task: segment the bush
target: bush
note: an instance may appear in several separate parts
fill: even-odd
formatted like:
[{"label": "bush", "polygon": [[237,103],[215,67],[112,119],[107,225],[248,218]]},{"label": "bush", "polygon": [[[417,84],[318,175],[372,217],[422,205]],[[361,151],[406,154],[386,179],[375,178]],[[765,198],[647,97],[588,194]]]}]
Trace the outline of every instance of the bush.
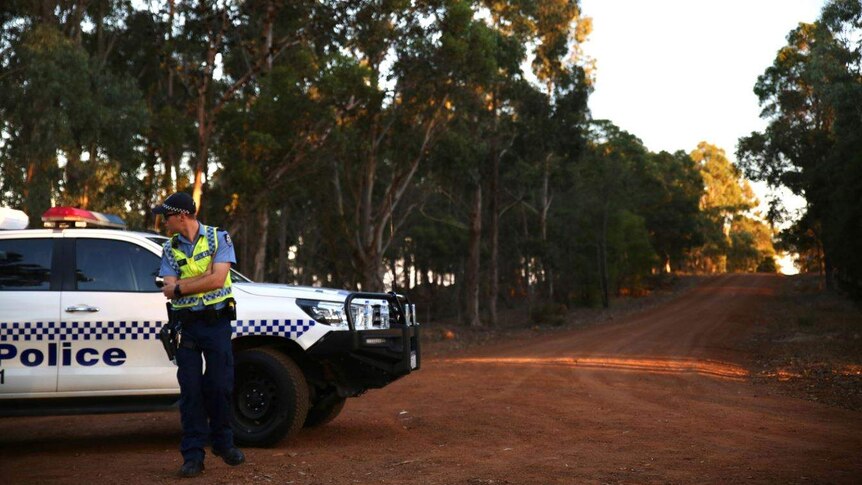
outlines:
[{"label": "bush", "polygon": [[758,265],[756,269],[758,273],[778,273],[778,268],[774,257],[768,256],[763,259]]},{"label": "bush", "polygon": [[568,312],[568,308],[564,304],[550,302],[538,304],[531,309],[530,314],[532,323],[537,324],[545,324],[557,326],[561,325],[565,323],[565,317]]}]

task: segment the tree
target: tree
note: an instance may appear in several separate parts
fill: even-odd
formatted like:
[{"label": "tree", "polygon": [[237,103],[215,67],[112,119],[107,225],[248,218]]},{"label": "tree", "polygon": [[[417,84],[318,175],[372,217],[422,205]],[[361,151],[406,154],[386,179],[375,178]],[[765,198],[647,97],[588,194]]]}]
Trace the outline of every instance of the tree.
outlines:
[{"label": "tree", "polygon": [[773,232],[769,226],[762,221],[743,215],[737,215],[732,222],[729,234],[730,244],[727,256],[727,270],[734,272],[751,272],[758,271],[764,261],[771,261],[774,268],[775,251],[773,245]]},{"label": "tree", "polygon": [[[139,93],[130,78],[124,72],[114,73],[105,64],[111,50],[105,44],[104,38],[115,35],[123,13],[119,7],[109,15],[101,8],[85,10],[82,5],[63,5],[55,10],[48,2],[33,6],[25,4],[16,9],[15,3],[5,13],[10,27],[6,40],[9,48],[2,51],[2,64],[9,69],[0,81],[0,111],[3,121],[2,130],[9,135],[9,142],[2,145],[2,194],[8,204],[24,206],[36,224],[39,216],[54,201],[102,210],[127,206],[120,200],[127,188],[136,186],[135,173],[139,164],[135,141],[146,122],[147,114]],[[95,32],[85,32],[82,26],[85,19],[95,25]]]},{"label": "tree", "polygon": [[702,235],[699,231],[700,211],[699,206],[704,190],[703,179],[697,166],[690,156],[681,150],[673,154],[663,151],[657,154],[651,154],[645,167],[643,183],[647,186],[644,203],[638,211],[645,218],[652,245],[661,259],[661,270],[668,272],[683,267],[687,255],[693,248],[703,244]]},{"label": "tree", "polygon": [[827,287],[833,287],[836,278],[855,292],[862,287],[862,260],[854,243],[862,233],[862,212],[857,201],[862,197],[860,161],[862,146],[862,115],[858,108],[862,102],[862,45],[858,41],[862,26],[862,3],[857,0],[833,0],[826,4],[818,20],[810,24],[801,24],[788,35],[786,46],[781,49],[772,65],[758,79],[755,89],[763,109],[761,115],[768,123],[767,129],[740,139],[738,156],[749,177],[767,182],[772,186],[784,186],[807,199],[807,228],[795,227],[793,232],[813,235],[820,241],[815,246],[822,246],[823,264]]},{"label": "tree", "polygon": [[[655,254],[649,242],[643,218],[634,213],[635,208],[642,204],[644,193],[637,176],[647,162],[648,152],[639,139],[606,121],[598,121],[591,125],[589,155],[580,163],[574,166],[577,196],[583,200],[579,209],[586,224],[591,246],[594,250],[602,306],[607,308],[610,304],[611,287],[617,287],[621,277],[626,276],[624,265],[633,269],[632,276],[642,273],[644,260],[648,269],[654,264]],[[629,259],[630,249],[638,253]]]},{"label": "tree", "polygon": [[730,232],[732,223],[736,215],[752,208],[756,205],[753,192],[747,182],[741,179],[741,173],[726,157],[724,150],[706,142],[700,142],[697,147],[690,155],[696,164],[703,180],[704,191],[700,201],[700,208],[702,213],[701,230],[703,235],[704,245],[694,252],[694,264],[697,269],[709,272],[722,272],[727,270],[727,255],[730,248]]},{"label": "tree", "polygon": [[[177,14],[185,19],[175,42],[181,46],[179,50],[171,53],[170,66],[194,97],[189,109],[194,115],[197,133],[197,144],[193,170],[193,197],[200,211],[203,188],[203,176],[209,162],[210,144],[219,114],[234,97],[265,69],[271,68],[272,63],[288,46],[300,41],[287,35],[273,41],[271,23],[282,3],[273,1],[266,3],[264,15],[269,20],[256,24],[242,23],[240,16],[244,13],[236,4],[212,2],[201,0],[196,4],[180,2],[176,8]],[[215,75],[220,59],[233,55],[242,56],[245,61],[237,71],[228,69],[223,73],[229,76],[217,80]],[[262,29],[244,39],[240,35],[241,27],[258,27]],[[250,46],[247,41],[249,37],[258,40]],[[242,54],[232,52],[231,49],[242,50]],[[171,2],[171,12],[175,8]]]}]

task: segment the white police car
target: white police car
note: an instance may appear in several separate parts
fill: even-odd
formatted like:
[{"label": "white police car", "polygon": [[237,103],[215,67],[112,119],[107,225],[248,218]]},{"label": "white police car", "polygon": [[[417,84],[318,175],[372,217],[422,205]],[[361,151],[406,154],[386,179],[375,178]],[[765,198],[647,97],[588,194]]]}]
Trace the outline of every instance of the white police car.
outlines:
[{"label": "white police car", "polygon": [[[0,231],[0,416],[143,411],[174,405],[179,395],[175,369],[157,336],[168,315],[157,275],[165,236],[127,231],[118,217],[71,208],[50,208],[42,217],[48,229],[24,229],[28,217],[19,211],[0,208],[0,226],[14,229]],[[237,272],[231,272],[238,313],[233,336],[236,378],[233,405],[233,424],[237,442],[249,445],[270,445],[306,426],[320,425],[332,420],[342,410],[346,399],[383,386],[420,368],[419,330],[414,307],[402,296],[391,293],[355,293],[339,290],[251,282]]]}]

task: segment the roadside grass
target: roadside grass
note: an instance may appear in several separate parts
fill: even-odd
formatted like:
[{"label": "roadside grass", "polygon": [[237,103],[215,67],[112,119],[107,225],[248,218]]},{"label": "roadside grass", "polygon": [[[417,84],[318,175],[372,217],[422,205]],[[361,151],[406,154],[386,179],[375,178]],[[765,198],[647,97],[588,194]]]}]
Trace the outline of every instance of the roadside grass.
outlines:
[{"label": "roadside grass", "polygon": [[820,289],[818,275],[807,275],[786,276],[776,297],[763,302],[761,320],[762,324],[756,328],[749,343],[755,358],[752,371],[755,384],[767,386],[770,391],[854,410],[862,410],[862,305],[838,294]]}]

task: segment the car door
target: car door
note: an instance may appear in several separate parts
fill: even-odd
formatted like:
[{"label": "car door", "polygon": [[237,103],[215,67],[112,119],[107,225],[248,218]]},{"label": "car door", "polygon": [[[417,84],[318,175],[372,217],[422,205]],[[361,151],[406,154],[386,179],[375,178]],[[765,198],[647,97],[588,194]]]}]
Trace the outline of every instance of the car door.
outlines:
[{"label": "car door", "polygon": [[58,389],[63,392],[84,391],[104,391],[120,395],[127,391],[161,393],[178,391],[175,367],[168,360],[157,334],[166,319],[166,300],[155,283],[160,264],[160,257],[151,249],[133,239],[125,239],[116,235],[101,237],[79,236],[67,230],[67,240],[71,241],[75,270],[72,284],[62,292],[60,306],[63,320],[71,331],[72,346],[70,350],[72,365],[60,367]]},{"label": "car door", "polygon": [[60,242],[61,238],[55,237],[49,232],[42,232],[39,236],[0,237],[0,397],[33,396],[41,393],[52,394],[56,392],[58,375],[57,356],[57,341],[60,325],[59,315],[60,299],[60,271],[55,270],[62,260]]}]

